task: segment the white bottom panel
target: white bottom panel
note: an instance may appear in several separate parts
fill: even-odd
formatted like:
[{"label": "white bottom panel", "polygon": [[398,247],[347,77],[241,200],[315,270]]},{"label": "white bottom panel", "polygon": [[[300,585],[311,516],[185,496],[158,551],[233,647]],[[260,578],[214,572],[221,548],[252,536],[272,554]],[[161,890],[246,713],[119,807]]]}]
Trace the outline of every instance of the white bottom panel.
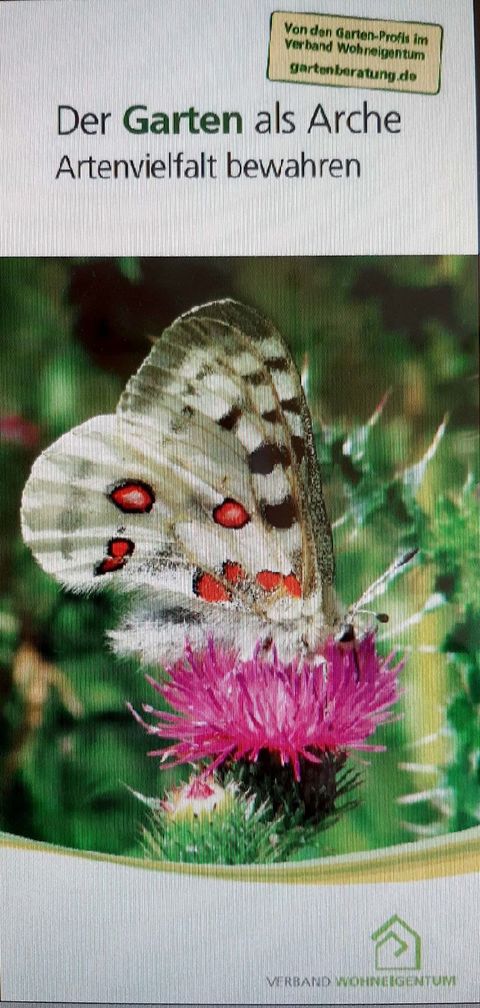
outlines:
[{"label": "white bottom panel", "polygon": [[3,884],[1,931],[3,1000],[63,1002],[285,1004],[447,1003],[479,1000],[478,951],[478,908],[480,904],[480,875],[467,875],[415,882],[332,886],[228,881],[165,873],[51,852],[3,848],[0,853]]}]

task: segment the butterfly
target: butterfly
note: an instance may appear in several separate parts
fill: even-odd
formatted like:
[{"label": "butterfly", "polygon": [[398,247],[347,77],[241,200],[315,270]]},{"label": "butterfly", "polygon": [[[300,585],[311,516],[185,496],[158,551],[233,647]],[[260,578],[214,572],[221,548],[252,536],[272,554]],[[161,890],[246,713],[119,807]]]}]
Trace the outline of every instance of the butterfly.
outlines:
[{"label": "butterfly", "polygon": [[23,536],[41,566],[71,591],[91,593],[111,584],[130,595],[130,609],[120,626],[110,634],[115,651],[164,665],[178,659],[186,640],[199,649],[210,635],[250,657],[257,643],[274,644],[281,659],[313,652],[339,622],[334,592],[334,555],[309,411],[299,375],[286,344],[273,324],[253,309],[228,299],[205,304],[181,316],[162,334],[136,374],[129,380],[114,414],[94,417],[62,436],[36,459],[23,494],[21,516]]}]

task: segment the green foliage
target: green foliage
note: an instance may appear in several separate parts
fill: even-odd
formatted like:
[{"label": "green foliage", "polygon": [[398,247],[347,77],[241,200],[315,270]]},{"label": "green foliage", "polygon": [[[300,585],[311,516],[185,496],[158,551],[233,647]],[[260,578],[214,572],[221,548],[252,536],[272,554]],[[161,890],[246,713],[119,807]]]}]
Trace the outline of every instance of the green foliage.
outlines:
[{"label": "green foliage", "polygon": [[454,619],[440,645],[440,650],[445,653],[449,672],[449,695],[445,710],[445,721],[449,745],[448,759],[438,769],[436,785],[431,792],[421,796],[416,809],[415,826],[436,823],[439,830],[448,833],[480,824],[480,611],[478,588],[480,553],[478,518],[478,494],[474,481],[470,478],[460,493],[453,497],[442,497],[437,501],[426,546],[436,573],[434,586],[440,602],[451,610]]},{"label": "green foliage", "polygon": [[[443,496],[436,502],[428,545],[432,561],[435,565],[437,572],[435,588],[445,596],[446,601],[457,604],[464,612],[475,604],[478,588],[478,566],[480,557],[478,520],[479,512],[479,498],[474,480],[470,478],[460,493],[453,497]],[[477,647],[480,630],[474,618],[469,620],[469,634],[464,643],[467,650]],[[461,637],[454,634],[451,641],[454,650],[459,650],[457,645],[461,644]]]},{"label": "green foliage", "polygon": [[303,844],[307,835],[305,831],[286,829],[281,817],[275,817],[270,804],[266,802],[258,806],[252,798],[237,792],[225,808],[212,811],[209,815],[177,817],[161,811],[152,811],[150,824],[143,830],[143,848],[145,856],[157,860],[165,860],[193,864],[216,864],[233,865],[278,863],[288,860],[293,851]]},{"label": "green foliage", "polygon": [[[154,337],[180,312],[211,298],[231,296],[252,304],[273,318],[289,341],[305,381],[317,436],[337,552],[337,590],[345,606],[354,603],[402,551],[419,547],[418,556],[402,578],[389,578],[381,607],[392,615],[385,651],[398,644],[410,649],[405,674],[404,720],[380,729],[387,751],[360,768],[363,800],[324,832],[304,824],[301,844],[272,844],[266,807],[256,807],[257,850],[217,837],[225,864],[232,849],[239,859],[306,857],[386,846],[409,838],[396,800],[421,788],[399,765],[425,732],[421,713],[428,703],[421,646],[433,647],[444,682],[438,691],[443,723],[436,734],[445,745],[432,798],[409,806],[409,822],[432,831],[460,829],[479,821],[479,708],[478,503],[473,445],[477,416],[475,381],[477,320],[476,265],[472,257],[396,259],[74,260],[3,260],[0,264],[0,474],[3,488],[0,615],[0,755],[1,759],[0,826],[5,831],[78,848],[137,854],[142,816],[130,789],[162,795],[187,773],[162,769],[145,756],[149,743],[124,707],[127,700],[139,709],[145,693],[143,673],[134,663],[119,660],[110,651],[104,635],[120,619],[121,603],[111,595],[80,598],[64,592],[37,567],[20,539],[19,518],[20,496],[34,457],[55,437],[91,416],[112,411],[127,377],[140,365]],[[286,807],[269,814],[289,824],[291,837],[298,825]],[[445,413],[450,416],[444,435],[432,441]],[[211,859],[205,834],[200,858]],[[236,802],[237,829],[245,810]],[[412,689],[426,703],[411,704]],[[161,839],[165,858],[172,839]]]},{"label": "green foliage", "polygon": [[[350,801],[335,809],[336,801],[360,783],[356,777],[334,765],[337,761],[332,759],[330,768],[331,792],[323,808],[314,815],[306,809],[304,797],[290,777],[280,780],[278,773],[273,780],[271,771],[252,773],[252,764],[243,763],[235,764],[221,776],[223,787],[215,780],[217,791],[214,804],[202,809],[200,800],[196,802],[185,796],[189,785],[166,794],[166,800],[149,799],[138,793],[134,796],[150,809],[149,821],[142,831],[141,847],[144,855],[150,859],[202,864],[257,864],[282,862],[307,856],[320,830],[326,829],[355,803]],[[342,768],[346,759],[341,759]]]}]

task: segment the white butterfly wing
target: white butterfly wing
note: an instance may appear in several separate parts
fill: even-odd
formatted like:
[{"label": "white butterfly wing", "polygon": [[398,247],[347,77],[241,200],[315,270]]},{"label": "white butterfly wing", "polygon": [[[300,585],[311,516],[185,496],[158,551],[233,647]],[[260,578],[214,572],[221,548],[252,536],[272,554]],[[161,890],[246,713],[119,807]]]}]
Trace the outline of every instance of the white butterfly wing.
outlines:
[{"label": "white butterfly wing", "polygon": [[271,325],[255,313],[232,302],[216,302],[183,317],[166,330],[124,392],[116,415],[97,417],[69,432],[47,449],[34,464],[22,501],[23,536],[44,568],[73,590],[89,591],[111,582],[121,589],[140,591],[143,601],[115,637],[119,648],[138,651],[149,660],[170,659],[185,638],[204,640],[206,628],[248,650],[261,633],[282,636],[296,649],[302,638],[314,636],[333,618],[333,559],[308,412],[298,376],[284,343]]},{"label": "white butterfly wing", "polygon": [[[243,464],[249,466],[251,483],[258,503],[265,501],[274,508],[290,497],[301,527],[299,535],[290,537],[302,554],[294,566],[301,567],[303,594],[307,595],[319,588],[321,582],[326,589],[333,584],[334,564],[331,532],[324,503],[310,416],[298,373],[283,339],[271,323],[254,310],[227,300],[205,305],[181,317],[164,333],[136,375],[130,380],[117,408],[127,415],[155,418],[165,393],[181,398],[194,412],[211,417],[219,426],[233,433],[229,443],[231,451],[235,440],[243,449]],[[278,513],[284,520],[282,533],[285,529],[287,503]],[[265,524],[273,528],[282,527],[267,520]]]}]

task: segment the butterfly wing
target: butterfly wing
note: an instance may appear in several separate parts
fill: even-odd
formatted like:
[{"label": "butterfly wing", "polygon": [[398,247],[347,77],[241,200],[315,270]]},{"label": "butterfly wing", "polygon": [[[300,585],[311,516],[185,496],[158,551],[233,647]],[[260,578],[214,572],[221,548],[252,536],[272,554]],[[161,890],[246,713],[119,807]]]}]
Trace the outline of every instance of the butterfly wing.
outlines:
[{"label": "butterfly wing", "polygon": [[[292,535],[292,565],[301,574],[303,595],[307,597],[322,584],[326,589],[333,585],[334,565],[332,538],[324,501],[310,415],[297,370],[282,338],[271,322],[252,309],[229,300],[204,305],[179,318],[164,334],[138,372],[129,382],[117,408],[124,415],[148,417],[154,422],[164,396],[179,397],[195,415],[212,418],[219,427],[230,432],[229,449],[243,447],[243,463],[248,466],[259,513],[263,514],[265,526],[283,531],[289,521],[300,524],[300,535]],[[293,552],[294,539],[302,556],[295,558]]]},{"label": "butterfly wing", "polygon": [[[196,319],[213,318],[234,329],[236,334],[241,333],[245,343],[250,343],[261,362],[262,384],[267,387],[271,384],[277,415],[290,437],[290,451],[292,462],[300,487],[299,500],[306,551],[314,554],[316,564],[305,564],[303,589],[306,596],[316,587],[314,573],[316,568],[320,572],[322,584],[326,588],[333,585],[334,575],[334,556],[331,529],[324,500],[319,466],[316,452],[310,413],[297,368],[281,335],[270,321],[251,308],[228,299],[209,304],[194,310],[183,317],[185,321]],[[238,350],[240,374],[244,374],[240,350]],[[269,433],[278,435],[278,429]]]},{"label": "butterfly wing", "polygon": [[[297,372],[283,342],[272,326],[255,313],[231,302],[216,302],[180,318],[163,335],[123,393],[116,415],[96,417],[63,436],[37,459],[24,492],[22,511],[23,535],[44,568],[73,590],[90,591],[110,582],[125,590],[139,592],[142,601],[115,636],[118,648],[140,651],[145,659],[168,660],[182,644],[186,631],[192,642],[203,640],[207,629],[249,651],[255,638],[281,629],[287,640],[302,623],[302,612],[320,628],[328,619],[325,608],[333,574],[330,536],[322,498],[308,412]],[[319,511],[314,517],[308,505],[309,495]]]}]

